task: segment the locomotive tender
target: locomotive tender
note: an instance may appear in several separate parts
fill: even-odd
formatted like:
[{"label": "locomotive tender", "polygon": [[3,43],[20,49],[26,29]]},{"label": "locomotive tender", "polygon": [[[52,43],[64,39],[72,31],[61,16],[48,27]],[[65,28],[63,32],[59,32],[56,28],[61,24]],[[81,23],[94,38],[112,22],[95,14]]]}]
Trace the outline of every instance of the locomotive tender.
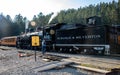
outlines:
[{"label": "locomotive tender", "polygon": [[[96,27],[91,26],[89,27],[82,27],[78,28],[80,27],[73,29],[67,29],[69,30],[65,29],[57,30],[56,33],[56,38],[57,36],[56,41],[56,47],[60,47],[61,46],[65,48],[68,47],[70,47],[64,50],[68,50],[67,49],[71,50],[71,49],[75,51],[76,50],[78,52],[83,52],[82,50],[83,48],[84,52],[89,53],[94,53],[92,52],[100,53],[104,53],[104,48],[106,52],[108,52],[107,49],[108,51],[107,47],[108,49],[109,45],[108,46],[106,42],[105,27],[98,26]],[[63,48],[61,48],[59,48],[61,49]]]}]

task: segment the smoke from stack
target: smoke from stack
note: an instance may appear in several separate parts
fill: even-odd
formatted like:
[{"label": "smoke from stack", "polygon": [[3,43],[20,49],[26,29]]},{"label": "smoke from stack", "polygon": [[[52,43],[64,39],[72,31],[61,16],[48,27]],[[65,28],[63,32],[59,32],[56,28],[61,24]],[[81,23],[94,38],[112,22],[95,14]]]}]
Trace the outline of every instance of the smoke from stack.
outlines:
[{"label": "smoke from stack", "polygon": [[48,24],[50,24],[50,22],[59,14],[56,12],[54,12],[50,19],[49,18]]}]

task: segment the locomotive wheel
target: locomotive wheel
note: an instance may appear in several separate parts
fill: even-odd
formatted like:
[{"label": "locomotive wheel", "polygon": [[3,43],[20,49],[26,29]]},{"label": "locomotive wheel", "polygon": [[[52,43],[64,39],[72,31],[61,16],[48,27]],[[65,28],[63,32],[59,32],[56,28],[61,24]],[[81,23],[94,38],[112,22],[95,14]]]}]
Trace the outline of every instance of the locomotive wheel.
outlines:
[{"label": "locomotive wheel", "polygon": [[76,50],[76,52],[77,54],[81,54],[81,50]]}]

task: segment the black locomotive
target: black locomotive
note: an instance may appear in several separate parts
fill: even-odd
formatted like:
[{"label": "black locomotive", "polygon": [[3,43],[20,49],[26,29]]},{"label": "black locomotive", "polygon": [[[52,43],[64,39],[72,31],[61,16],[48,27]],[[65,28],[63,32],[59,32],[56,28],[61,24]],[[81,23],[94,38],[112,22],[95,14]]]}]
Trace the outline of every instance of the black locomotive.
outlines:
[{"label": "black locomotive", "polygon": [[64,52],[75,52],[80,53],[95,54],[104,54],[105,52],[105,51],[109,53],[109,45],[107,43],[106,39],[107,35],[106,34],[106,30],[105,26],[89,26],[78,24],[59,24],[54,27],[50,27],[49,29],[46,29],[46,33],[48,33],[44,35],[47,36],[49,36],[49,39],[51,39],[51,43],[49,44],[48,45],[48,46],[52,46],[53,49],[51,50],[55,49],[53,50]]},{"label": "black locomotive", "polygon": [[[85,25],[79,24],[65,24],[65,23],[50,25],[52,26],[47,26],[45,29],[44,37],[46,37],[46,39],[50,39],[47,42],[47,48],[50,48],[47,50],[50,50],[60,52],[74,52],[86,54],[103,54],[107,55],[114,54],[120,54],[120,49],[119,51],[120,47],[119,48],[120,44],[120,35],[119,37],[120,31],[120,26],[118,25],[111,26],[109,25],[104,25],[98,24],[100,19],[101,18],[95,19],[97,18],[96,16],[94,17],[88,18],[87,23],[89,23]],[[90,19],[92,20],[89,20]]]}]

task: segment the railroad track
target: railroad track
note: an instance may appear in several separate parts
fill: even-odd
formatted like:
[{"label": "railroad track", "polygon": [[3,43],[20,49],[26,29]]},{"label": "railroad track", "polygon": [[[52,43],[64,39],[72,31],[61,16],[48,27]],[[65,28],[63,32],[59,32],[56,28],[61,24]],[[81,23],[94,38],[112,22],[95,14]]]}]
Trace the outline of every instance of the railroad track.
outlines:
[{"label": "railroad track", "polygon": [[[59,53],[53,52],[46,52],[47,56],[50,55],[48,56],[52,55],[50,56],[58,56],[64,58],[75,58],[73,59],[78,60],[82,58],[83,59],[87,59],[88,60],[89,58],[89,61],[99,62],[103,63],[112,64],[120,65],[119,61],[120,63],[120,58],[118,57],[119,58],[114,57],[104,56],[105,57],[101,56],[98,56],[86,55],[72,54]],[[33,55],[34,55],[34,50],[24,50],[13,48],[15,49],[20,53],[27,53]],[[6,47],[2,46],[1,48],[0,46],[0,49],[5,50],[12,50],[11,47]],[[41,51],[35,51],[38,53],[36,54],[42,56]],[[83,61],[85,60],[81,60],[81,62]],[[56,57],[54,57],[54,58],[55,58]],[[113,62],[113,60],[114,60],[114,61]],[[111,63],[111,61],[112,61],[112,62]]]},{"label": "railroad track", "polygon": [[[59,53],[53,52],[55,53],[51,52],[47,52],[47,54],[52,55],[64,57],[71,57],[75,58],[79,60],[80,58],[89,59],[91,61],[101,62],[111,64],[115,64],[120,65],[119,61],[120,63],[120,58],[118,56],[117,58],[115,57],[104,56],[103,58],[103,56],[99,56],[87,55],[80,55],[78,54],[74,55],[76,54],[71,54]],[[109,58],[108,59],[108,57],[109,57]],[[114,60],[114,61],[113,62],[113,60]],[[111,63],[111,61],[112,61],[112,62]]]},{"label": "railroad track", "polygon": [[[74,58],[74,61],[75,60],[79,62],[79,59],[81,63],[82,62],[84,62],[86,60],[97,62],[99,62],[109,64],[113,64],[114,65],[115,64],[120,66],[120,62],[119,64],[120,60],[120,58],[119,57],[115,58],[117,57],[102,56],[97,56],[87,55],[73,54],[57,53],[55,52],[46,52],[47,55],[46,58],[49,54],[49,57],[52,56],[51,58],[53,59],[56,57],[53,58],[53,56],[55,56],[65,58]],[[34,55],[34,50],[23,50],[14,48],[20,53],[27,53],[28,55],[32,54],[30,55]],[[6,47],[2,46],[2,49],[0,46],[0,49],[5,50],[11,50],[11,47]],[[36,51],[37,53],[37,55],[42,56],[41,51]],[[80,59],[84,59],[85,60],[82,60]],[[112,61],[112,62],[111,63],[111,61]],[[72,60],[73,60],[73,59],[72,59]]]}]

